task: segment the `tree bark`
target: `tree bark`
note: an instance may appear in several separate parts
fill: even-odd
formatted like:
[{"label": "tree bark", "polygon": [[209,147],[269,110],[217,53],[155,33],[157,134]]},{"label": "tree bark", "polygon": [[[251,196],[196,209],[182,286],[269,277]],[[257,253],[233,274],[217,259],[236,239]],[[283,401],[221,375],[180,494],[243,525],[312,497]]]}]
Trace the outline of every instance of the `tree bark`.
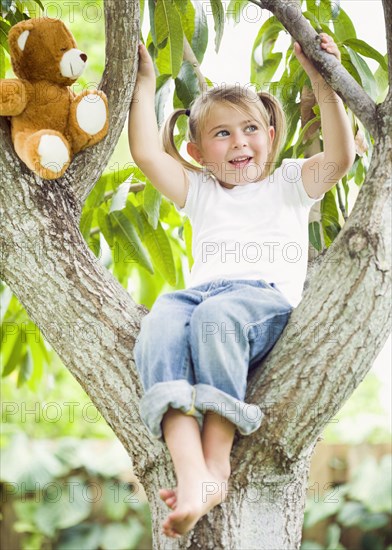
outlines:
[{"label": "tree bark", "polygon": [[[266,416],[261,428],[249,438],[236,435],[231,458],[232,474],[228,500],[201,520],[190,534],[179,541],[161,537],[161,524],[168,511],[158,497],[158,488],[176,485],[167,448],[150,438],[139,417],[138,403],[142,393],[132,354],[141,319],[147,310],[137,304],[89,250],[77,226],[83,201],[102,170],[114,145],[107,140],[102,146],[81,153],[66,178],[54,182],[42,181],[26,169],[13,153],[7,123],[0,121],[1,150],[0,223],[1,277],[10,287],[66,366],[80,383],[126,448],[132,460],[135,473],[144,487],[152,508],[154,548],[189,548],[288,549],[299,548],[309,464],[319,434],[363,379],[386,340],[389,331],[391,282],[389,257],[390,235],[390,199],[392,152],[391,91],[382,105],[376,107],[372,129],[377,137],[372,162],[351,216],[336,240],[328,250],[319,269],[313,271],[309,287],[277,344],[260,367],[250,375],[246,400],[260,405]],[[110,74],[112,62],[120,70],[129,71],[130,78],[122,80],[121,96],[125,104],[118,107],[107,77],[102,86],[108,95],[112,114],[111,141],[119,135],[133,90],[138,37],[132,35],[128,53],[125,46],[107,59],[106,75]],[[105,11],[112,40],[121,40],[121,33],[138,32],[137,2],[122,0],[121,9],[130,19],[127,24],[117,15],[113,16],[114,0],[106,0]],[[386,26],[392,26],[392,15],[388,7]],[[342,97],[347,93],[342,84]]]}]

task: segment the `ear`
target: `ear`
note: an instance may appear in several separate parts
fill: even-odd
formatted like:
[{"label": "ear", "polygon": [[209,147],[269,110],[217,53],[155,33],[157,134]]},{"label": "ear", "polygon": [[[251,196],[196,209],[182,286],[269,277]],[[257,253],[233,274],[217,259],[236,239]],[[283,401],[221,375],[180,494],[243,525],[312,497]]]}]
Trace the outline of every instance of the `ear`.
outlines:
[{"label": "ear", "polygon": [[275,128],[273,126],[269,126],[269,127],[268,131],[270,140],[270,144],[272,144],[275,138],[276,132],[275,133]]},{"label": "ear", "polygon": [[20,61],[24,51],[26,44],[27,40],[34,25],[33,20],[26,20],[28,21],[23,21],[12,27],[9,32],[8,38],[10,49],[11,59],[15,74],[19,75]]},{"label": "ear", "polygon": [[192,142],[188,142],[187,145],[187,151],[189,155],[201,165],[203,164],[203,160],[201,152],[196,144]]},{"label": "ear", "polygon": [[27,40],[31,30],[32,30],[33,26],[32,20],[26,20],[28,21],[23,21],[13,26],[10,30],[8,37],[12,55],[17,55],[19,53],[24,51]]}]

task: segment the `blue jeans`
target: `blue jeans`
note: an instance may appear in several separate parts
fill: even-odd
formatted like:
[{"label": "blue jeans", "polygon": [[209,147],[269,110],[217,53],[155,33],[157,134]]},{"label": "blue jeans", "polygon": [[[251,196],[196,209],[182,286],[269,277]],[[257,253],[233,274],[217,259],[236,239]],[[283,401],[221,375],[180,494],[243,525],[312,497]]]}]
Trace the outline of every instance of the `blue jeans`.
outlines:
[{"label": "blue jeans", "polygon": [[208,411],[212,411],[231,421],[244,436],[259,429],[263,415],[259,406],[244,403],[246,390],[248,370],[257,365],[276,343],[288,320],[293,308],[280,291],[263,280],[237,280],[219,279],[201,285],[164,294],[158,297],[149,313],[142,319],[141,328],[134,350],[135,361],[145,392],[140,402],[140,413],[142,420],[153,438],[163,440],[161,421],[169,407],[181,410],[188,415],[194,416],[202,430],[204,415]]}]

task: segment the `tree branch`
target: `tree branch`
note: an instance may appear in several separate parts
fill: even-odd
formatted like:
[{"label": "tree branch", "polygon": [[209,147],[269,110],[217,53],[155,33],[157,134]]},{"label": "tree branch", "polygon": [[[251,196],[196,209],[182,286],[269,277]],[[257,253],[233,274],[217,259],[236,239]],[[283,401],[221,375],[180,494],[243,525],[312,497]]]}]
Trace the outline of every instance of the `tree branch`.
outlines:
[{"label": "tree branch", "polygon": [[202,73],[200,68],[200,64],[197,59],[187,39],[184,34],[184,53],[183,57],[185,61],[188,61],[192,66],[198,79],[199,87],[201,91],[204,91],[207,86],[207,81]]},{"label": "tree branch", "polygon": [[82,204],[86,198],[107,164],[117,143],[124,126],[133,92],[137,73],[137,57],[139,38],[139,2],[135,0],[122,0],[118,2],[114,0],[105,0],[106,48],[106,58],[104,74],[99,88],[103,90],[108,97],[110,121],[108,134],[104,140],[76,156],[64,178],[72,188],[78,201]]},{"label": "tree branch", "polygon": [[[318,35],[303,15],[300,8],[296,4],[282,0],[248,0],[253,3],[272,12],[301,46],[305,54],[309,58],[326,81],[336,92],[370,132],[374,137],[377,131],[376,112],[376,104],[356,81],[344,68],[337,59],[319,48],[315,48],[315,44],[319,43]],[[388,0],[384,0],[387,5]]]}]

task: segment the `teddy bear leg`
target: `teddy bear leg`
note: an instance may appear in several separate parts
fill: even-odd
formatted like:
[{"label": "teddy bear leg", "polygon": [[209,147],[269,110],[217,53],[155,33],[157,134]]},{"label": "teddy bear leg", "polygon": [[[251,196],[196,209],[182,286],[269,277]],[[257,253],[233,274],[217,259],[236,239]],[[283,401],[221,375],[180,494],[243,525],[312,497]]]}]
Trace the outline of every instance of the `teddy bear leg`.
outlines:
[{"label": "teddy bear leg", "polygon": [[42,130],[32,133],[20,132],[14,136],[14,146],[18,155],[30,169],[42,178],[50,180],[60,178],[69,166],[71,159],[71,154],[70,147],[67,141],[61,133],[51,130]]},{"label": "teddy bear leg", "polygon": [[69,126],[72,139],[72,144],[74,152],[78,152],[99,142],[105,137],[108,131],[109,118],[108,113],[108,102],[106,96],[103,92],[97,90],[91,91],[86,90],[74,98],[71,105]]}]

